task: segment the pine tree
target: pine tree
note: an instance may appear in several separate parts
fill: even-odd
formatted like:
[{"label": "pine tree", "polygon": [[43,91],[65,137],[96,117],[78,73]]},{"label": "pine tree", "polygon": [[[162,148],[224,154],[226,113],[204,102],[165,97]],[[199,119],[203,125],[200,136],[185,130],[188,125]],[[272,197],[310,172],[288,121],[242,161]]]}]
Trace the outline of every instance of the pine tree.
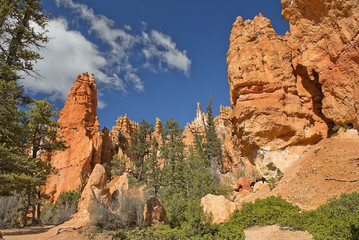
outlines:
[{"label": "pine tree", "polygon": [[141,181],[146,170],[145,167],[146,167],[144,163],[145,159],[145,158],[149,152],[150,144],[149,138],[154,130],[153,129],[153,124],[148,122],[143,119],[140,123],[138,128],[132,135],[132,139],[133,139],[130,145],[130,150],[133,154],[135,158],[135,161],[136,169],[135,169],[138,181]]},{"label": "pine tree", "polygon": [[151,149],[149,154],[147,158],[146,157],[147,174],[146,183],[149,187],[153,187],[156,197],[161,186],[161,173],[162,173],[158,159],[158,145],[154,136],[151,141]]},{"label": "pine tree", "polygon": [[48,21],[48,15],[42,12],[42,2],[35,0],[0,0],[0,79],[5,81],[18,80],[23,72],[27,75],[34,74],[34,62],[39,59],[42,57],[34,50],[37,49],[42,48],[44,43],[48,42],[45,28]]},{"label": "pine tree", "polygon": [[[58,150],[62,150],[66,148],[64,141],[61,140],[57,133],[56,128],[58,127],[58,123],[54,120],[59,114],[58,110],[54,111],[52,109],[53,106],[45,100],[34,101],[27,113],[27,121],[23,128],[26,130],[26,139],[25,145],[26,149],[32,151],[27,162],[33,165],[33,171],[31,174],[32,178],[37,180],[40,184],[29,187],[26,190],[26,198],[23,215],[28,212],[28,208],[32,205],[32,217],[33,223],[40,221],[42,196],[41,185],[44,184],[52,169],[50,164],[42,159],[40,158],[43,156],[45,157],[52,152]],[[26,225],[26,216],[23,216],[23,225]],[[38,219],[34,219],[36,215]],[[31,198],[31,194],[34,196]]]},{"label": "pine tree", "polygon": [[221,172],[224,173],[224,166],[222,154],[222,144],[220,138],[219,138],[214,124],[214,120],[212,108],[212,101],[210,96],[209,101],[209,103],[206,110],[207,116],[207,123],[205,127],[205,133],[206,131],[205,140],[206,140],[204,145],[208,160],[213,164],[214,163],[218,165]]},{"label": "pine tree", "polygon": [[165,122],[165,125],[163,131],[163,135],[164,143],[161,147],[160,151],[161,153],[161,158],[164,162],[164,181],[169,188],[167,189],[170,191],[182,192],[185,188],[184,162],[185,157],[184,150],[184,144],[182,140],[182,130],[179,125],[179,122],[172,119],[170,119]]},{"label": "pine tree", "polygon": [[20,191],[29,187],[41,183],[36,179],[31,176],[32,168],[35,166],[29,162],[25,151],[27,135],[28,131],[24,128],[26,125],[26,112],[22,110],[33,101],[29,98],[23,96],[23,88],[17,82],[22,76],[34,73],[33,64],[37,60],[41,58],[39,54],[34,51],[48,41],[45,35],[45,27],[47,23],[47,14],[42,13],[41,2],[34,0],[0,0],[0,164],[0,195],[10,194],[16,190]]}]

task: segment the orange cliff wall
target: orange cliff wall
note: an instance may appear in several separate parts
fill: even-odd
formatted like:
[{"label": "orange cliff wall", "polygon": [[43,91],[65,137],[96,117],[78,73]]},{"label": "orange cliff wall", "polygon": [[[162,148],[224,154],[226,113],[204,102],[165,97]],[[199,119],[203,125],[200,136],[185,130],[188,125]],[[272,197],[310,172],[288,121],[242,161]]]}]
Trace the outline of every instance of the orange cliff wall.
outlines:
[{"label": "orange cliff wall", "polygon": [[230,46],[227,54],[228,74],[231,102],[233,110],[231,116],[233,127],[232,134],[238,139],[241,155],[245,157],[267,178],[275,176],[277,168],[284,170],[301,157],[304,152],[313,145],[326,137],[334,125],[353,124],[357,129],[359,125],[358,115],[359,107],[358,97],[359,93],[359,2],[355,0],[300,0],[282,0],[283,10],[282,14],[285,20],[289,21],[291,32],[283,36],[277,35],[268,19],[260,15],[251,20],[244,21],[239,16],[233,25],[230,40]]}]

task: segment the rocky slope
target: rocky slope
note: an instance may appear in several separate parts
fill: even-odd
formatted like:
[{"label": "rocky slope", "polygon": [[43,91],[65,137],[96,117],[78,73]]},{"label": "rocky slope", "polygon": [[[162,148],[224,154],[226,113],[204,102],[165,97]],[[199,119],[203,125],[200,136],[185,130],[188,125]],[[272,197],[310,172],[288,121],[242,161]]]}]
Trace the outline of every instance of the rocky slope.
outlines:
[{"label": "rocky slope", "polygon": [[69,93],[68,98],[63,109],[61,110],[58,122],[60,126],[58,130],[59,134],[66,142],[68,148],[63,151],[55,152],[50,158],[51,164],[55,171],[48,179],[45,188],[45,193],[50,194],[50,201],[55,201],[61,192],[73,190],[78,190],[84,186],[85,182],[96,164],[101,163],[109,163],[114,153],[114,147],[109,136],[109,132],[106,127],[103,131],[100,131],[100,126],[97,117],[96,109],[97,105],[97,88],[94,76],[89,77],[87,73],[78,76],[74,85]]},{"label": "rocky slope", "polygon": [[230,40],[230,47],[227,54],[228,72],[232,110],[231,118],[233,125],[233,134],[239,143],[241,154],[257,167],[261,174],[267,178],[275,176],[278,168],[283,171],[294,162],[300,158],[302,153],[321,140],[327,137],[334,125],[348,124],[358,128],[358,82],[359,45],[358,28],[359,4],[357,0],[345,1],[321,0],[312,1],[282,0],[283,9],[282,16],[289,21],[291,32],[283,36],[277,35],[268,19],[260,15],[251,20],[244,21],[239,16],[233,25]]}]

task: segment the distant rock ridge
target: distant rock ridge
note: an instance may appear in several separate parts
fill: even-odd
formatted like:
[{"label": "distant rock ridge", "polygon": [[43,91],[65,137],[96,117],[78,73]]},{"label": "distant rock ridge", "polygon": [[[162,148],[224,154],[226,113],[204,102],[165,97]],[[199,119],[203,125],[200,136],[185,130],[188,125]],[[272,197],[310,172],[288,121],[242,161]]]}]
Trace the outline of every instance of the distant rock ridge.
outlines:
[{"label": "distant rock ridge", "polygon": [[359,79],[359,2],[355,0],[299,0],[282,0],[283,9],[282,14],[284,19],[289,22],[291,31],[284,36],[277,35],[271,25],[270,20],[260,15],[251,20],[243,21],[241,17],[237,18],[233,26],[230,38],[230,46],[227,54],[228,76],[232,109],[231,120],[233,125],[232,134],[238,143],[241,155],[250,161],[262,175],[268,178],[275,176],[278,168],[284,170],[301,157],[306,150],[321,140],[327,137],[334,125],[341,125],[348,124],[359,128]]},{"label": "distant rock ridge", "polygon": [[110,138],[107,127],[100,131],[100,125],[98,121],[96,110],[97,104],[97,88],[94,76],[89,77],[88,73],[83,73],[82,75],[78,75],[76,80],[68,95],[64,108],[60,112],[58,133],[66,142],[68,148],[63,151],[57,151],[51,155],[49,160],[55,171],[48,179],[45,186],[45,193],[49,194],[51,202],[56,201],[61,192],[76,190],[83,188],[86,181],[96,164],[101,164],[105,163],[109,164],[114,152],[114,147]]}]

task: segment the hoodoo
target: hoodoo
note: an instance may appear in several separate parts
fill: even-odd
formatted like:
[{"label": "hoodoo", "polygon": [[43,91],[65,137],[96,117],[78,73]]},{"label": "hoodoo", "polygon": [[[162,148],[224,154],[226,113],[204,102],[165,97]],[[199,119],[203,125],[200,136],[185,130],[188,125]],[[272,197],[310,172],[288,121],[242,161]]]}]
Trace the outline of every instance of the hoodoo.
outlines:
[{"label": "hoodoo", "polygon": [[55,201],[61,192],[74,190],[78,190],[84,187],[85,182],[90,175],[95,165],[101,163],[108,163],[111,159],[114,152],[114,148],[107,129],[105,128],[101,133],[96,111],[97,103],[97,88],[94,76],[89,77],[88,73],[83,73],[82,75],[78,75],[74,85],[68,95],[64,108],[61,110],[58,122],[60,125],[58,131],[65,141],[68,148],[63,151],[55,152],[50,159],[52,167],[55,168],[55,173],[50,176],[45,187],[45,192],[51,195],[50,201]]}]

